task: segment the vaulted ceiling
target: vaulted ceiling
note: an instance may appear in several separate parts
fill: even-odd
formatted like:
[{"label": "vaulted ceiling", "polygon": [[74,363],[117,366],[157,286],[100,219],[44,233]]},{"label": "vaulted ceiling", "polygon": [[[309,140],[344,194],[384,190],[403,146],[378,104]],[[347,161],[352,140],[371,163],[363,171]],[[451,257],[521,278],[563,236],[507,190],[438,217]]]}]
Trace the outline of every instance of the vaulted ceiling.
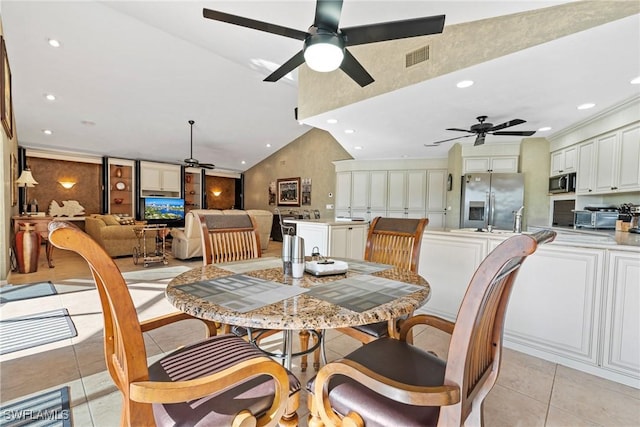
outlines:
[{"label": "vaulted ceiling", "polygon": [[[640,94],[640,86],[629,82],[640,75],[640,2],[502,1],[379,1],[345,0],[340,27],[443,14],[447,15],[444,34],[395,42],[381,42],[351,50],[377,81],[362,89],[339,70],[324,76],[303,66],[275,84],[261,81],[302,47],[299,41],[202,18],[203,6],[304,31],[314,18],[314,1],[81,1],[0,1],[0,10],[13,79],[13,104],[20,146],[179,163],[189,155],[189,119],[194,119],[194,158],[216,164],[218,168],[243,172],[313,127],[328,130],[355,159],[444,157],[454,140],[429,149],[423,144],[464,135],[445,128],[469,128],[481,114],[495,124],[516,118],[528,121],[512,130],[537,130],[546,125],[553,129],[534,136],[549,136]],[[412,48],[430,45],[430,61],[395,73],[396,57],[403,58]],[[487,145],[515,141],[512,137],[487,137]],[[456,89],[456,82],[468,79],[476,84],[466,89]],[[575,106],[588,102],[597,104],[591,110],[577,110]],[[48,39],[60,40],[60,48],[48,46]],[[299,107],[301,125],[295,120],[294,108]],[[46,94],[56,95],[55,101],[46,100]],[[473,137],[459,140],[472,143]]]}]

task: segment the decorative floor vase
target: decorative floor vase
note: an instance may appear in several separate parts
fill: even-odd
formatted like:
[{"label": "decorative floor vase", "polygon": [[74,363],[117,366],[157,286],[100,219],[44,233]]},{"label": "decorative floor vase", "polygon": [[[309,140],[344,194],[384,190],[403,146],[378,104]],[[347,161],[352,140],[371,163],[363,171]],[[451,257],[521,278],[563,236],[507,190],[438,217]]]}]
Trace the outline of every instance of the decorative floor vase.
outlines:
[{"label": "decorative floor vase", "polygon": [[16,256],[18,264],[18,269],[19,273],[31,273],[37,271],[41,240],[40,233],[35,230],[35,224],[29,223],[21,223],[19,226],[19,230],[16,234],[16,238],[15,242],[16,248]]}]

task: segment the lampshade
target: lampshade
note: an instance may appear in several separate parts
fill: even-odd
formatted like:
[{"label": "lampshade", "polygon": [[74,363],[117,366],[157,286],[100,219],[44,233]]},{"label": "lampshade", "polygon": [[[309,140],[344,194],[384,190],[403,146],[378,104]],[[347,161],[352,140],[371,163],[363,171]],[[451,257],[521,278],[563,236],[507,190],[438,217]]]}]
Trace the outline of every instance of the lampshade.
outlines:
[{"label": "lampshade", "polygon": [[20,187],[33,187],[39,183],[34,179],[30,170],[31,169],[25,168],[22,172],[20,176],[16,181],[16,184]]},{"label": "lampshade", "polygon": [[344,44],[342,39],[332,34],[314,34],[306,39],[304,50],[304,56],[306,64],[312,69],[319,72],[328,72],[333,71],[340,67],[344,57]]}]

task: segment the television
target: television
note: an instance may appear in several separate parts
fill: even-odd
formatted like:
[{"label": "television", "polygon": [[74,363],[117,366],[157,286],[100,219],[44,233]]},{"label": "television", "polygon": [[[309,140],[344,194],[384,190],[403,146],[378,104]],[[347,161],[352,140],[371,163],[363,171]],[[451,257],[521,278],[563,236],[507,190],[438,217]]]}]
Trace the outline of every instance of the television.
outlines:
[{"label": "television", "polygon": [[185,214],[185,201],[181,198],[157,197],[147,197],[143,199],[143,220],[155,221],[159,220],[166,221],[175,221],[184,220]]}]

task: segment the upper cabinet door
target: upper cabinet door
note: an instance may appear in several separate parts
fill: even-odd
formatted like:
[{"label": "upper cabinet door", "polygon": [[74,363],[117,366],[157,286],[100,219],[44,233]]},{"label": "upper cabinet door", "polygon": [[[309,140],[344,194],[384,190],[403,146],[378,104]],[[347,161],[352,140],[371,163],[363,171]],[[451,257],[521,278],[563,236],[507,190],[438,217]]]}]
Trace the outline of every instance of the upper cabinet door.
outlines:
[{"label": "upper cabinet door", "polygon": [[635,190],[640,189],[640,125],[635,126],[621,131],[620,138],[620,145],[619,165],[617,173],[617,187],[621,190]]}]

